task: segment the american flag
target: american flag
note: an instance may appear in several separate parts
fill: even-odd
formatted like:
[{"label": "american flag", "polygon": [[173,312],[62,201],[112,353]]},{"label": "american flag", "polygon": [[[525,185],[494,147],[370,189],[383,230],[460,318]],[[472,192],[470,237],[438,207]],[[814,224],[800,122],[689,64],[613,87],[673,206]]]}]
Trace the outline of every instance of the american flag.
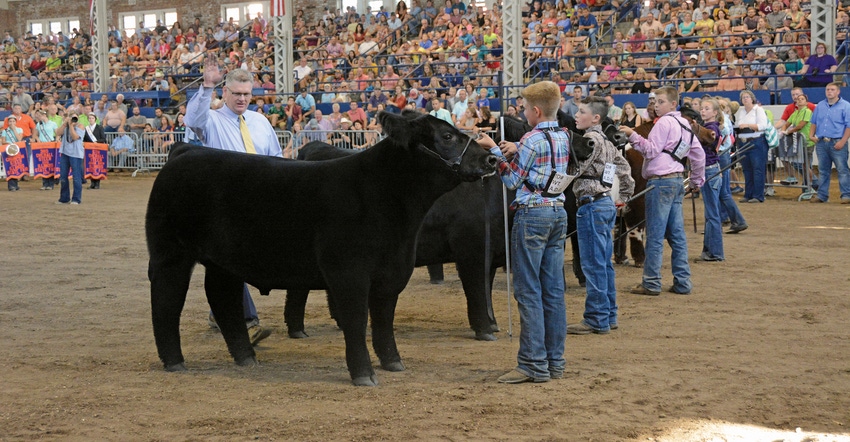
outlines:
[{"label": "american flag", "polygon": [[271,0],[271,4],[270,15],[271,17],[284,16],[285,14],[285,0]]}]

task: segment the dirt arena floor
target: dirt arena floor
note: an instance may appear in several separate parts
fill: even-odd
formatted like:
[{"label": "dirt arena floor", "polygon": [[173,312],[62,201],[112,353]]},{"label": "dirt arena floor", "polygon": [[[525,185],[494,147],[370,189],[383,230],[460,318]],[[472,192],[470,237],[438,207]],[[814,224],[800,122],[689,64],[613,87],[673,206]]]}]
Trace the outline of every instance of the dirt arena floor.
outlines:
[{"label": "dirt arena floor", "polygon": [[[275,330],[258,348],[259,367],[245,369],[234,366],[219,335],[208,327],[201,266],[196,269],[180,328],[189,373],[165,373],[156,355],[151,325],[143,219],[153,177],[115,176],[96,191],[85,190],[81,206],[55,206],[59,191],[40,192],[40,182],[23,182],[19,193],[0,191],[0,217],[3,229],[0,274],[0,441],[59,440],[204,440],[354,440],[737,441],[850,441],[850,294],[850,205],[796,203],[797,190],[783,189],[766,203],[741,207],[751,227],[745,233],[724,236],[727,262],[691,264],[695,289],[690,297],[664,293],[658,297],[631,295],[626,290],[640,280],[641,269],[616,266],[621,328],[608,335],[569,336],[566,343],[568,369],[564,379],[542,384],[500,385],[495,379],[515,365],[519,327],[516,307],[512,308],[514,339],[509,338],[505,276],[500,274],[494,291],[496,314],[502,329],[497,342],[476,342],[467,324],[462,289],[452,266],[446,266],[446,284],[430,286],[425,269],[417,269],[398,304],[395,333],[407,371],[396,374],[378,370],[379,388],[353,388],[345,367],[342,335],[329,318],[323,294],[315,293],[307,307],[308,340],[287,339],[282,319],[284,292],[255,298],[264,325]],[[583,310],[584,292],[569,276],[567,300],[569,322],[579,321]],[[685,213],[691,259],[701,251],[701,236],[693,232],[691,205],[686,200]],[[670,286],[669,249],[664,268],[664,286]],[[701,201],[697,201],[697,218],[701,220]]]}]

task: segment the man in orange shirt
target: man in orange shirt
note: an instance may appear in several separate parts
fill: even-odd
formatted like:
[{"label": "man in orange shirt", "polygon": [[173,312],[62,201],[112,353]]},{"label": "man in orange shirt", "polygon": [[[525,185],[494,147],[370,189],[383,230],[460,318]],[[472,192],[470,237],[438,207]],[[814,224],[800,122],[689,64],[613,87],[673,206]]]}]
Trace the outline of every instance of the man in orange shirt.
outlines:
[{"label": "man in orange shirt", "polygon": [[127,54],[131,57],[131,61],[137,61],[140,59],[140,55],[141,51],[138,41],[132,41],[127,49]]}]

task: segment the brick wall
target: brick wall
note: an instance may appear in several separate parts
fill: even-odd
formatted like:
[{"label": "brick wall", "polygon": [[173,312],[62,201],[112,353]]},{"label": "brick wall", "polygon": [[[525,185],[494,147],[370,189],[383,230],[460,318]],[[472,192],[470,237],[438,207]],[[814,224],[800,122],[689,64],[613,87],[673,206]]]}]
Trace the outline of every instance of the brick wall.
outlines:
[{"label": "brick wall", "polygon": [[[14,36],[23,35],[28,21],[36,17],[42,18],[79,17],[82,27],[87,28],[89,9],[88,11],[89,0],[39,0],[37,1],[21,1],[9,2],[9,9],[0,11],[0,30],[11,30]],[[221,11],[221,2],[205,0],[136,0],[136,5],[130,6],[128,0],[108,0],[107,21],[112,24],[118,25],[118,19],[120,14],[125,12],[176,8],[180,21],[185,26],[192,23],[196,15],[200,15],[202,24],[206,26],[214,24]],[[320,17],[324,7],[329,2],[317,0],[298,0],[293,2],[296,10],[300,8],[304,9],[306,17]],[[251,0],[268,4],[268,0]]]}]

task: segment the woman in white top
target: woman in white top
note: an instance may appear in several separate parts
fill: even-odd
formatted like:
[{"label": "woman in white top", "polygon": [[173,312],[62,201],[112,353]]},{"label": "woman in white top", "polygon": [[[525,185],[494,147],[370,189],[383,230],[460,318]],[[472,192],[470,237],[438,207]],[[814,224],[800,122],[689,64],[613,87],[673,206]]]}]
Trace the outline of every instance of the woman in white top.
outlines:
[{"label": "woman in white top", "polygon": [[739,98],[742,105],[735,114],[735,131],[737,135],[737,148],[739,153],[746,148],[741,161],[745,179],[744,197],[740,200],[741,202],[756,203],[763,202],[765,195],[765,177],[768,147],[764,131],[770,123],[765,112],[758,104],[753,93],[747,89],[740,92]]}]

